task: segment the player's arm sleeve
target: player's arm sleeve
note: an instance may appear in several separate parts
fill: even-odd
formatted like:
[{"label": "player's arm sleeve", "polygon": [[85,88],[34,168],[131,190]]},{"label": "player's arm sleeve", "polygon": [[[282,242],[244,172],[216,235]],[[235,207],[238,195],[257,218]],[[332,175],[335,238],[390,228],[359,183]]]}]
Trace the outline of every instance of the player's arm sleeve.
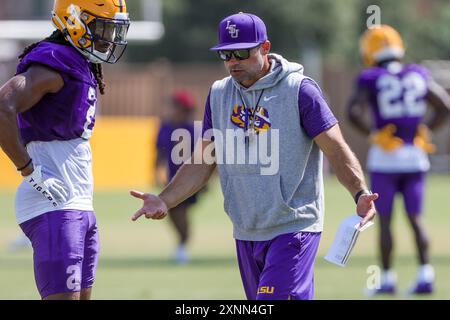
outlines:
[{"label": "player's arm sleeve", "polygon": [[358,76],[356,79],[355,84],[354,84],[356,89],[367,89],[369,82],[371,79],[370,74],[367,70],[363,70]]},{"label": "player's arm sleeve", "polygon": [[430,82],[434,81],[430,72],[427,68],[421,65],[416,64],[411,67],[424,78],[427,83]]},{"label": "player's arm sleeve", "polygon": [[205,133],[209,130],[212,129],[212,123],[211,110],[210,101],[211,89],[208,94],[208,96],[206,100],[205,107],[203,122],[202,133],[203,139],[213,140],[213,136],[209,137],[207,133],[205,137]]},{"label": "player's arm sleeve", "polygon": [[65,46],[61,46],[60,51],[45,44],[36,48],[27,55],[24,58],[18,65],[16,75],[27,71],[30,66],[34,64],[38,64],[43,65],[54,70],[60,74],[66,83],[69,79],[76,79],[89,82],[89,78],[88,73],[84,72],[85,68],[81,63],[81,59],[77,59],[73,54],[69,54],[71,48],[66,48]]},{"label": "player's arm sleeve", "polygon": [[321,133],[329,129],[338,123],[338,119],[334,116],[319,87],[312,79],[304,79],[301,84],[298,96],[298,102],[300,117],[300,121],[301,125],[304,129],[309,137],[312,139]]}]

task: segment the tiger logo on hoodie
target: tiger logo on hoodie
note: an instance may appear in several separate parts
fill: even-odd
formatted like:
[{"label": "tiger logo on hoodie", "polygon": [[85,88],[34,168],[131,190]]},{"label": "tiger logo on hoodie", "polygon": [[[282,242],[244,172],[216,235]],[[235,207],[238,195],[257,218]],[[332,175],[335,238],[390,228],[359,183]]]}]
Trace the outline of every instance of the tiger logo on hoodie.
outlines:
[{"label": "tiger logo on hoodie", "polygon": [[236,126],[240,128],[245,129],[246,118],[248,114],[249,119],[248,119],[251,124],[254,120],[254,127],[256,134],[267,131],[271,128],[271,124],[268,111],[262,107],[258,107],[256,112],[253,117],[254,109],[252,108],[248,108],[248,112],[245,106],[235,105],[231,117],[231,122]]}]

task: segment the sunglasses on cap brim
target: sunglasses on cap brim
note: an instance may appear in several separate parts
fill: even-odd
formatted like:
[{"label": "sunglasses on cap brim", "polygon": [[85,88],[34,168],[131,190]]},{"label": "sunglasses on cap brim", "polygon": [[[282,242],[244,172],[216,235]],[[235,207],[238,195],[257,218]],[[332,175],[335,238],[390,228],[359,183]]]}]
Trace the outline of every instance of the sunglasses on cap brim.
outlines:
[{"label": "sunglasses on cap brim", "polygon": [[245,49],[229,50],[218,50],[217,52],[220,59],[224,61],[228,61],[231,60],[232,56],[234,56],[236,60],[245,60],[249,58],[251,50],[256,49],[254,48],[258,48],[261,46],[260,44],[254,47]]}]

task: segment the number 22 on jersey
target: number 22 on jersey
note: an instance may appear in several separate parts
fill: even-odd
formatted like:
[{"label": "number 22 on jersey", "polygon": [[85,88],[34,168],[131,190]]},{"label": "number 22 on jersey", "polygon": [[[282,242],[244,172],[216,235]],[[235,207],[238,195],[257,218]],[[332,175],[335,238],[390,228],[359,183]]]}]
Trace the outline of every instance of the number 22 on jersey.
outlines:
[{"label": "number 22 on jersey", "polygon": [[409,72],[402,78],[392,75],[382,75],[377,81],[376,85],[379,92],[377,99],[381,117],[386,120],[391,119],[396,119],[404,117],[422,117],[426,111],[426,105],[424,98],[427,92],[427,84],[424,78],[415,72]]}]

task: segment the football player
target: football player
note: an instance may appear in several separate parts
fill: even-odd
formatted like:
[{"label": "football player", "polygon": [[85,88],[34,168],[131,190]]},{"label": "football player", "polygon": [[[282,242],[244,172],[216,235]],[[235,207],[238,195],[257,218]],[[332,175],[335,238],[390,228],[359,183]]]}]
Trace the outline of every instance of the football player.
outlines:
[{"label": "football player", "polygon": [[37,287],[42,299],[89,299],[94,281],[99,252],[98,231],[92,203],[93,192],[92,155],[89,142],[94,128],[97,97],[97,88],[103,95],[105,88],[103,80],[101,62],[114,63],[120,59],[127,45],[126,37],[130,22],[124,0],[55,0],[51,19],[57,30],[49,37],[26,48],[19,58],[17,74],[0,88],[0,146],[24,178],[16,194],[16,214],[18,223],[33,245],[34,272]]},{"label": "football player", "polygon": [[[392,253],[393,243],[391,229],[391,220],[394,198],[397,193],[402,194],[407,215],[414,234],[418,252],[419,268],[416,281],[409,292],[419,294],[432,293],[435,276],[429,255],[429,239],[422,219],[426,174],[430,166],[428,154],[434,152],[435,147],[430,140],[429,129],[434,130],[440,127],[449,113],[450,100],[445,90],[434,82],[428,71],[422,65],[402,63],[402,59],[405,53],[405,48],[400,34],[390,26],[380,25],[367,30],[363,35],[360,42],[361,55],[367,67],[358,76],[355,90],[348,107],[349,120],[364,135],[369,135],[372,143],[368,154],[367,167],[370,174],[372,191],[380,195],[376,205],[379,213],[381,261],[383,269],[380,288],[369,293],[372,294],[394,294],[396,290],[396,275],[392,269]],[[370,106],[373,125],[369,125],[364,119],[364,106]],[[431,107],[432,116],[426,123],[424,117],[427,110],[427,105]]]},{"label": "football player", "polygon": [[[194,127],[192,118],[195,111],[196,103],[195,99],[191,92],[187,90],[176,90],[171,97],[171,107],[169,116],[161,122],[157,138],[157,173],[162,172],[167,172],[167,174],[157,175],[157,184],[163,186],[174,177],[181,165],[174,162],[172,155],[173,149],[180,143],[189,150],[193,150],[195,145],[194,136]],[[184,264],[189,263],[191,258],[187,249],[187,244],[190,237],[190,229],[189,208],[197,202],[197,195],[193,195],[175,207],[170,210],[169,217],[173,225],[178,237],[178,245],[173,256],[173,261],[177,264]],[[183,141],[188,138],[187,136],[176,141],[173,140],[173,133],[177,130],[183,130],[189,133],[189,141]],[[190,159],[191,153],[183,151],[182,160]]]}]

